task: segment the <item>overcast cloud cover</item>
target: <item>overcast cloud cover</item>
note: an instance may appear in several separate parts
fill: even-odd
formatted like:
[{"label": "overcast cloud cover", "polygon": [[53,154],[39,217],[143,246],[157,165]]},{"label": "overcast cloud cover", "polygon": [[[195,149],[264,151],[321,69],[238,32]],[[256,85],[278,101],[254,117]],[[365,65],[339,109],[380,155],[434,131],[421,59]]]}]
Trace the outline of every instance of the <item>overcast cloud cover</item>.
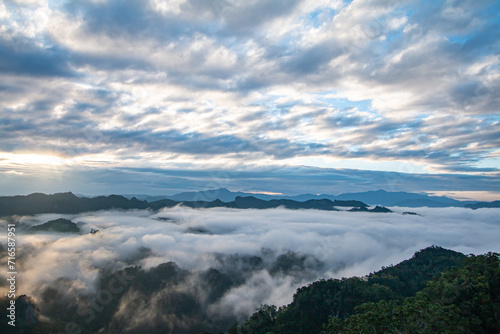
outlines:
[{"label": "overcast cloud cover", "polygon": [[[166,286],[164,291],[171,289],[182,289],[192,292],[198,298],[206,299],[207,289],[200,283],[203,271],[214,268],[240,282],[224,293],[221,298],[206,303],[204,310],[214,316],[232,316],[244,319],[262,304],[284,305],[290,303],[297,288],[320,278],[362,276],[409,258],[418,250],[433,245],[437,245],[465,253],[482,254],[489,251],[499,252],[498,236],[500,232],[498,209],[432,208],[417,208],[421,216],[401,215],[405,208],[395,208],[396,213],[384,214],[277,209],[261,210],[243,210],[220,208],[195,210],[178,206],[155,213],[150,211],[109,211],[63,216],[79,224],[82,234],[54,233],[28,233],[27,228],[62,216],[49,214],[32,217],[17,217],[18,269],[17,295],[26,294],[33,296],[43,315],[47,314],[55,302],[85,305],[85,296],[99,296],[98,280],[104,273],[139,265],[145,270],[173,260],[182,269],[190,270],[193,274],[178,287]],[[120,306],[112,321],[120,321],[131,326],[136,321],[147,321],[162,309],[154,307],[157,294],[135,297],[133,291],[118,297]],[[278,263],[279,257],[287,254],[294,265],[287,269]],[[60,294],[56,299],[47,297],[47,292],[50,288],[58,290]],[[148,316],[141,313],[138,304],[151,306],[144,309],[153,313]],[[101,230],[96,235],[88,234],[91,228]],[[120,320],[127,312],[129,308],[131,315]],[[261,262],[255,260],[252,256],[261,257]],[[4,284],[0,291],[6,293]],[[5,228],[7,221],[0,221]]]},{"label": "overcast cloud cover", "polygon": [[[398,183],[397,191],[496,191],[499,182],[500,106],[500,4],[495,0],[452,0],[448,1],[336,0],[130,0],[55,1],[5,0],[0,5],[0,184],[3,195],[39,191],[52,192],[66,190],[89,194],[106,193],[170,193],[181,190],[206,188],[211,181],[210,170],[231,173],[232,189],[302,193],[308,181],[322,175],[321,185],[330,193],[393,188],[384,171],[399,173],[407,181]],[[271,183],[268,174],[278,169],[296,177],[286,188],[279,186],[287,180],[276,173]]]}]

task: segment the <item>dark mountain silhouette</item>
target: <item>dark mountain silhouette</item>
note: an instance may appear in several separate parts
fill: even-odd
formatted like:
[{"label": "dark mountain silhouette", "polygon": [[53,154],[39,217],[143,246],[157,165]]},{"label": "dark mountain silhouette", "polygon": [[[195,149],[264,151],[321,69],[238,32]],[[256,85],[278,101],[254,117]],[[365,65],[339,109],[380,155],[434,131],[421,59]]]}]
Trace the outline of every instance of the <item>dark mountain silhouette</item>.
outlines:
[{"label": "dark mountain silhouette", "polygon": [[70,192],[66,193],[59,193],[48,195],[40,193],[36,193],[25,196],[0,197],[0,216],[13,215],[30,215],[46,213],[53,213],[72,214],[76,213],[94,211],[114,209],[145,209],[149,207],[148,201],[140,201],[135,198],[129,199],[119,195],[101,196],[93,198],[81,198],[76,196]]},{"label": "dark mountain silhouette", "polygon": [[321,210],[338,211],[334,206],[343,207],[349,207],[353,206],[360,207],[366,207],[366,204],[358,201],[337,201],[339,200],[332,201],[328,199],[321,199],[319,200],[315,199],[302,202],[286,199],[275,199],[267,201],[252,196],[246,197],[237,196],[235,201],[227,203],[227,207],[242,208],[242,209],[249,208],[256,208],[260,209],[282,207],[289,209],[316,209]]},{"label": "dark mountain silhouette", "polygon": [[224,202],[218,199],[210,202],[198,201],[184,201],[179,203],[171,200],[163,200],[150,203],[150,207],[156,209],[164,207],[172,207],[179,204],[187,207],[196,208],[202,208],[223,207],[243,209],[267,209],[281,207],[289,209],[312,209],[333,211],[337,211],[336,207],[356,207],[363,208],[368,206],[364,203],[359,201],[341,201],[337,200],[333,201],[327,199],[315,200],[309,200],[304,202],[300,202],[286,199],[275,199],[267,201],[251,196],[243,197],[237,196],[234,201]]},{"label": "dark mountain silhouette", "polygon": [[376,206],[376,207],[368,211],[373,212],[377,212],[386,213],[393,212],[389,209],[381,206]]},{"label": "dark mountain silhouette", "polygon": [[223,207],[245,209],[265,209],[283,207],[290,209],[311,209],[337,211],[336,207],[354,207],[362,209],[368,207],[365,203],[358,201],[347,201],[323,199],[314,199],[301,202],[285,199],[275,199],[267,201],[251,196],[245,197],[237,196],[234,201],[224,202],[218,199],[213,201],[187,201],[179,202],[168,199],[161,200],[149,203],[146,201],[141,201],[135,198],[129,199],[119,195],[101,196],[93,198],[81,198],[76,196],[70,192],[50,195],[37,193],[26,196],[0,197],[0,216],[17,215],[32,215],[46,213],[74,214],[84,212],[114,209],[147,209],[158,210],[167,207],[173,207],[177,205],[181,205],[193,208],[202,208]]},{"label": "dark mountain silhouette", "polygon": [[351,209],[348,211],[355,212],[367,212],[370,210],[366,207],[355,207]]},{"label": "dark mountain silhouette", "polygon": [[494,201],[490,202],[478,202],[473,204],[469,204],[464,207],[466,207],[474,209],[485,208],[500,208],[500,201]]},{"label": "dark mountain silhouette", "polygon": [[364,202],[357,200],[334,200],[334,206],[345,207],[365,207],[367,206]]},{"label": "dark mountain silhouette", "polygon": [[76,233],[80,232],[80,230],[75,223],[74,223],[70,220],[62,218],[57,219],[49,221],[43,224],[34,226],[28,230],[36,232],[40,231],[44,231],[65,232],[69,232]]},{"label": "dark mountain silhouette", "polygon": [[155,202],[148,203],[148,207],[154,210],[158,210],[162,208],[169,207],[173,207],[179,204],[178,202],[168,199],[162,199],[164,200],[153,201]]},{"label": "dark mountain silhouette", "polygon": [[411,215],[418,216],[420,215],[414,212],[411,212],[407,211],[402,213],[404,215]]},{"label": "dark mountain silhouette", "polygon": [[276,202],[271,204],[271,201],[267,201],[259,199],[253,196],[245,197],[238,196],[234,201],[227,203],[228,206],[231,207],[242,209],[248,209],[253,208],[266,209],[276,207],[280,205]]},{"label": "dark mountain silhouette", "polygon": [[368,209],[367,207],[355,207],[349,210],[349,211],[354,212],[370,212],[389,213],[394,211],[382,206],[377,206],[372,209]]}]

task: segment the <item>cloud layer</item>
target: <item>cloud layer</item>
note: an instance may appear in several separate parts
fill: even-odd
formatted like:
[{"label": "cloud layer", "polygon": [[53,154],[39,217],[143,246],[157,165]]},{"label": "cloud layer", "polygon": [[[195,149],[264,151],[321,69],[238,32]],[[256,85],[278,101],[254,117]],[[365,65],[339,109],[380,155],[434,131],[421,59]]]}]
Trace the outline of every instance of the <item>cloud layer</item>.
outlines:
[{"label": "cloud layer", "polygon": [[[395,208],[396,213],[384,214],[275,209],[263,210],[241,210],[221,208],[199,210],[177,207],[156,213],[148,211],[107,211],[63,217],[73,219],[86,234],[92,228],[101,230],[96,234],[71,235],[58,233],[28,234],[27,227],[60,217],[52,214],[18,218],[18,269],[19,273],[18,293],[33,296],[43,314],[53,306],[47,296],[57,290],[61,302],[85,305],[86,298],[102,298],[102,280],[105,275],[127,267],[140,265],[147,272],[151,267],[160,272],[158,265],[172,261],[181,269],[167,266],[162,270],[175,270],[183,277],[180,282],[160,290],[167,295],[188,289],[190,298],[201,300],[206,312],[217,318],[243,319],[250,314],[261,304],[283,305],[289,303],[296,288],[321,278],[361,276],[411,257],[414,252],[431,245],[437,245],[462,252],[479,254],[489,251],[500,251],[497,240],[500,230],[497,220],[498,209],[471,210],[462,208],[416,209],[421,216],[402,215],[403,208]],[[154,305],[167,297],[141,296],[139,290],[133,289],[119,299],[120,306],[113,318],[118,322],[129,307],[127,300]],[[233,282],[230,289],[218,291],[206,286],[213,275],[230,278]],[[137,320],[145,321],[143,315],[137,313]]]}]

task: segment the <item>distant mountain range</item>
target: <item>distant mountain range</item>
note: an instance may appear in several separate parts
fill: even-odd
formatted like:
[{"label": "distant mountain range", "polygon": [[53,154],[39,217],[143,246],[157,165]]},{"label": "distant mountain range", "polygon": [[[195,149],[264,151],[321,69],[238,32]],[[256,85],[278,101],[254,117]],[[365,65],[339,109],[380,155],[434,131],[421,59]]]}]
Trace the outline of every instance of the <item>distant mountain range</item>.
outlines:
[{"label": "distant mountain range", "polygon": [[[340,207],[348,207],[352,211],[389,212],[384,206],[417,207],[467,207],[472,209],[500,207],[500,201],[488,202],[459,201],[449,198],[402,192],[387,192],[383,190],[337,195],[319,195],[307,194],[296,196],[278,196],[238,192],[233,192],[222,188],[208,191],[180,193],[172,196],[121,195],[100,196],[92,198],[79,197],[70,192],[50,195],[36,193],[25,196],[0,197],[0,216],[19,215],[31,215],[45,213],[58,213],[67,214],[114,209],[151,209],[156,210],[166,207],[173,207],[180,204],[187,207],[198,208],[224,207],[246,209],[250,208],[261,209],[284,207],[290,209],[311,209],[335,211]],[[377,206],[372,209],[368,209],[369,205]]]},{"label": "distant mountain range", "polygon": [[483,208],[500,208],[500,201],[493,201],[491,202],[479,202],[471,204],[466,205],[466,207],[474,209]]},{"label": "distant mountain range", "polygon": [[72,192],[60,193],[49,195],[40,193],[36,193],[25,196],[20,196],[0,197],[0,216],[17,215],[30,215],[46,213],[55,213],[70,214],[93,211],[105,210],[114,208],[121,209],[145,209],[149,206],[148,202],[135,199],[128,199],[122,196],[117,195],[105,196],[101,196],[93,198],[83,198],[75,196]]},{"label": "distant mountain range", "polygon": [[[302,202],[310,200],[328,199],[332,201],[339,200],[351,200],[360,201],[372,205],[404,207],[467,207],[475,205],[478,201],[461,201],[442,196],[432,196],[425,194],[402,192],[389,192],[382,190],[353,193],[348,193],[336,195],[324,194],[304,194],[295,196],[273,195],[239,192],[233,192],[223,188],[204,191],[190,192],[185,192],[170,196],[125,195],[124,196],[130,198],[135,197],[149,202],[164,199],[168,199],[176,201],[210,201],[219,200],[223,202],[230,202],[235,200],[237,196],[244,197],[252,196],[258,199],[265,200],[287,199]],[[491,207],[486,201],[483,207]]]},{"label": "distant mountain range", "polygon": [[[389,209],[377,206],[370,210],[367,205],[361,201],[345,200],[313,199],[302,202],[286,199],[280,199],[264,200],[251,196],[244,197],[238,196],[232,201],[224,202],[218,199],[211,201],[178,201],[166,199],[150,202],[138,199],[134,197],[130,199],[119,195],[103,196],[93,198],[77,197],[72,192],[49,195],[37,193],[25,196],[0,197],[0,216],[21,215],[30,215],[48,213],[72,214],[86,212],[114,209],[148,209],[157,210],[178,205],[194,208],[205,208],[222,207],[244,209],[265,209],[283,207],[290,209],[312,209],[334,211],[339,211],[338,207],[346,207],[351,209],[350,211],[383,212],[392,212]],[[62,228],[65,222],[55,221],[39,229],[57,227]]]}]

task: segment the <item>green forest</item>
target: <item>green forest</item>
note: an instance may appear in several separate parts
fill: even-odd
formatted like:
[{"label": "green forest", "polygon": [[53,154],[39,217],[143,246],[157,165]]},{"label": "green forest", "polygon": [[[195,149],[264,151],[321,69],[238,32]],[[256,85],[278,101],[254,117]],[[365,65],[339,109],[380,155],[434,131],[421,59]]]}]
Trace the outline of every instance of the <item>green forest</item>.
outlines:
[{"label": "green forest", "polygon": [[476,256],[463,254],[438,247],[430,247],[415,254],[412,258],[397,265],[388,267],[362,278],[357,277],[338,279],[320,280],[297,290],[290,305],[278,308],[275,306],[263,305],[243,324],[232,326],[229,334],[244,333],[260,334],[313,333],[329,334],[338,333],[485,333],[500,334],[500,267],[499,254],[493,253]]}]

